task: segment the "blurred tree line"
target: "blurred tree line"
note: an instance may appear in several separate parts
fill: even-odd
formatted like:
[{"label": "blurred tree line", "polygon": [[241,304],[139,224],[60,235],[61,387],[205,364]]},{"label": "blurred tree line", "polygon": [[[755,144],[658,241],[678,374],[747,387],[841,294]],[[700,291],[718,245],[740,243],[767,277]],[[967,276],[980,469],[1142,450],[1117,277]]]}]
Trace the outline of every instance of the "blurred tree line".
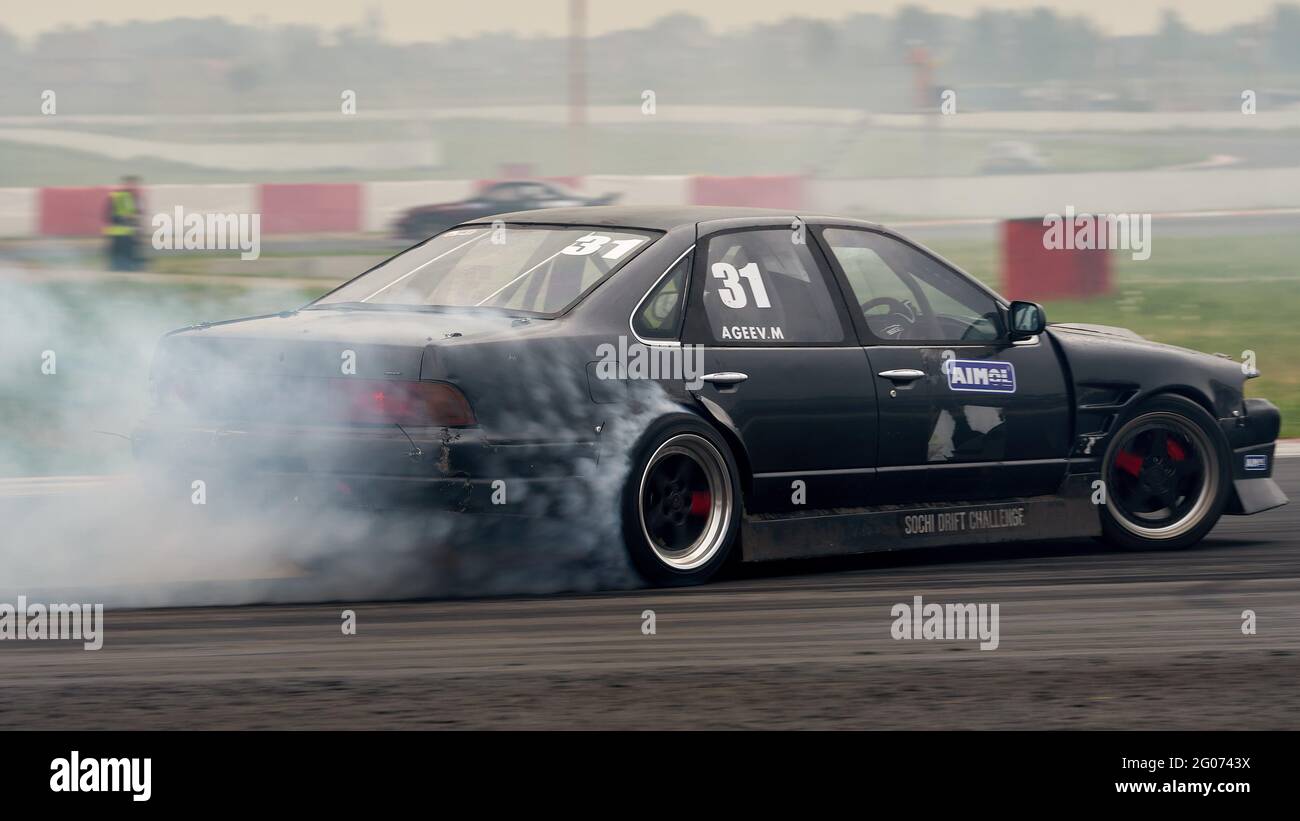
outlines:
[{"label": "blurred tree line", "polygon": [[[1212,32],[1193,31],[1174,11],[1166,12],[1158,32],[1141,36],[1109,36],[1084,17],[1044,8],[1022,11],[985,10],[965,19],[908,6],[891,16],[864,13],[837,20],[799,18],[733,31],[713,31],[702,19],[688,14],[669,15],[646,27],[594,36],[587,45],[591,103],[640,105],[642,90],[654,89],[659,103],[851,107],[880,111],[911,111],[918,103],[909,56],[924,48],[936,88],[957,88],[963,109],[1217,109],[1236,106],[1243,88],[1256,89],[1261,108],[1300,102],[1300,6],[1287,4],[1250,23]],[[342,89],[355,90],[362,109],[429,108],[443,106],[564,104],[567,85],[567,50],[564,38],[493,34],[405,45],[383,39],[377,19],[331,31],[307,25],[243,25],[216,18],[62,27],[25,44],[0,27],[0,115],[35,114],[43,89],[58,92],[60,112],[138,114],[214,113],[337,110]]]}]

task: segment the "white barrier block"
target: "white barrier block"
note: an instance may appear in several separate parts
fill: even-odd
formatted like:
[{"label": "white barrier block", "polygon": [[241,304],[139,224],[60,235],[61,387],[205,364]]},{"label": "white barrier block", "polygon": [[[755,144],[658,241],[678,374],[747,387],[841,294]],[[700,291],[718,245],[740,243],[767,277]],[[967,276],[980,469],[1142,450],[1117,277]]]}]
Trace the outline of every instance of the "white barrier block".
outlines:
[{"label": "white barrier block", "polygon": [[35,236],[39,229],[39,188],[0,188],[0,237],[24,237]]},{"label": "white barrier block", "polygon": [[144,210],[149,218],[156,213],[174,214],[174,209],[178,206],[182,207],[185,213],[220,214],[255,214],[259,208],[257,184],[223,184],[205,185],[183,184],[165,184],[161,185],[147,185],[143,191]]}]

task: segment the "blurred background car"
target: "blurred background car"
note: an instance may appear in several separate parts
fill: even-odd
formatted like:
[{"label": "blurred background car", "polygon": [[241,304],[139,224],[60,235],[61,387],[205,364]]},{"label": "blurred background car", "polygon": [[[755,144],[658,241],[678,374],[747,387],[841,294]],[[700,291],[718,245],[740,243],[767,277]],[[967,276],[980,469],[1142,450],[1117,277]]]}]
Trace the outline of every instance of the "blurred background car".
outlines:
[{"label": "blurred background car", "polygon": [[414,207],[404,212],[394,224],[394,235],[402,240],[419,241],[454,225],[496,214],[543,208],[606,205],[612,204],[620,198],[616,192],[597,196],[583,196],[554,183],[531,180],[509,180],[486,185],[474,196],[454,202]]},{"label": "blurred background car", "polygon": [[999,141],[988,146],[984,163],[980,171],[985,174],[1008,174],[1035,173],[1047,170],[1049,164],[1036,145],[1025,141]]}]

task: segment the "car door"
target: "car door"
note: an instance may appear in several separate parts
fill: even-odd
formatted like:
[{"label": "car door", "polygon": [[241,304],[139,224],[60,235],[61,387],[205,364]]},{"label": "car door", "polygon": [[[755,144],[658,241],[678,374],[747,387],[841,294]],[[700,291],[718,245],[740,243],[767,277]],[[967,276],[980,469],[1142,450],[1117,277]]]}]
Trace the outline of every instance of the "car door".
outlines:
[{"label": "car door", "polygon": [[841,281],[868,358],[879,403],[878,500],[896,502],[970,500],[1048,494],[1058,490],[1065,476],[1070,435],[1070,401],[1061,360],[1046,335],[1013,344],[1005,330],[1004,306],[991,292],[923,250],[890,234],[859,227],[825,225],[814,231]]},{"label": "car door", "polygon": [[696,246],[683,342],[704,346],[705,384],[693,395],[738,436],[745,448],[754,480],[748,503],[750,512],[788,512],[865,504],[869,498],[876,443],[876,401],[867,358],[857,339],[839,288],[803,231],[792,231],[786,220],[704,222]]}]

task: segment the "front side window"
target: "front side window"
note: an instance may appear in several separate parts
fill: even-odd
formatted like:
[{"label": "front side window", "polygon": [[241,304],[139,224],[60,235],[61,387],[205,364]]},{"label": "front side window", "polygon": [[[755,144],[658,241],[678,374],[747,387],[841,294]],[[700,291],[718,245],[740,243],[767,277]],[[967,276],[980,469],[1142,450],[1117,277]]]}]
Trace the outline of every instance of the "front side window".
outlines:
[{"label": "front side window", "polygon": [[586,294],[594,286],[630,260],[659,236],[655,233],[617,229],[533,226],[471,226],[447,231],[390,260],[318,300],[312,307],[422,307],[493,308],[545,315],[558,314]]},{"label": "front side window", "polygon": [[1001,337],[1000,311],[994,298],[959,274],[933,258],[902,242],[876,232],[853,229],[828,228],[822,232],[823,242],[842,269],[869,330],[878,340],[971,343],[993,342]]},{"label": "front side window", "polygon": [[827,344],[843,342],[845,335],[840,315],[823,274],[807,244],[793,241],[791,231],[782,228],[738,231],[715,236],[708,241],[702,293],[703,306],[712,342],[722,345],[754,345]]}]

